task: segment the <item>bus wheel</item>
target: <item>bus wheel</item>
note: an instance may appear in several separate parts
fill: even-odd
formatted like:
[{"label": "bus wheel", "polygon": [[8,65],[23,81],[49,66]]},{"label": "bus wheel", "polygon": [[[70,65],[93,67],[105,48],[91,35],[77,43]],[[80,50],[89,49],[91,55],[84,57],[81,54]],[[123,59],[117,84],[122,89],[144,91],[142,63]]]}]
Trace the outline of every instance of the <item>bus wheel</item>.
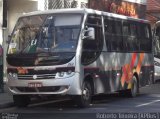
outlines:
[{"label": "bus wheel", "polygon": [[128,96],[131,97],[136,97],[139,92],[139,89],[137,79],[134,75],[132,79],[131,89],[128,90]]},{"label": "bus wheel", "polygon": [[91,98],[92,90],[91,85],[88,81],[84,81],[82,87],[82,95],[79,95],[74,98],[74,99],[76,103],[79,107],[89,107],[89,106],[91,102]]},{"label": "bus wheel", "polygon": [[20,107],[24,107],[28,106],[29,102],[30,104],[30,100],[29,96],[25,95],[13,95],[13,99],[15,106]]}]

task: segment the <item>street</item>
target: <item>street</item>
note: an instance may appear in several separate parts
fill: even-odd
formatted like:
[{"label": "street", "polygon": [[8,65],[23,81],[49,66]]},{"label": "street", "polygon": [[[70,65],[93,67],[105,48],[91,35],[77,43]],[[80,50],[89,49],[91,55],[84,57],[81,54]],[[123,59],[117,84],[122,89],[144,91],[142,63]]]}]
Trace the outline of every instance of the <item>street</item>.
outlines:
[{"label": "street", "polygon": [[54,116],[54,118],[59,117],[60,119],[64,117],[65,118],[71,118],[75,117],[81,119],[83,116],[88,118],[91,117],[95,117],[96,119],[97,114],[102,113],[111,113],[109,114],[116,113],[133,113],[131,114],[138,113],[157,113],[159,112],[160,104],[160,83],[157,83],[140,89],[140,93],[136,98],[132,98],[124,97],[117,93],[113,94],[102,95],[93,97],[92,105],[88,108],[78,108],[72,101],[72,100],[66,98],[66,99],[48,101],[30,104],[28,107],[24,108],[20,108],[14,107],[3,109],[0,110],[1,113],[18,114],[16,113],[25,114],[21,116],[24,117],[28,116],[33,118],[33,117],[38,115],[42,115],[43,116],[38,116],[38,118],[50,118]]}]

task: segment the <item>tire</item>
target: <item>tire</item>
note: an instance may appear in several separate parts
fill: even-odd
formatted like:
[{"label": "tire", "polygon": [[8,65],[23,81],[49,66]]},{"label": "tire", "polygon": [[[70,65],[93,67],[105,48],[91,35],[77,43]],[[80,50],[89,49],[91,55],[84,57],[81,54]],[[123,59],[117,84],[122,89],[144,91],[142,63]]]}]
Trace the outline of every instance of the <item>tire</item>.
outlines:
[{"label": "tire", "polygon": [[152,74],[150,74],[149,85],[154,84],[155,84],[154,77],[154,75]]},{"label": "tire", "polygon": [[131,89],[128,90],[128,96],[134,98],[132,97],[136,97],[137,96],[139,92],[139,88],[137,79],[134,75],[132,79]]},{"label": "tire", "polygon": [[92,92],[91,84],[87,81],[84,81],[82,85],[82,95],[78,95],[73,97],[73,99],[78,106],[79,107],[84,108],[85,107],[89,107],[91,102],[91,98]]},{"label": "tire", "polygon": [[15,106],[20,107],[27,107],[30,102],[30,100],[29,96],[23,95],[13,95],[13,99]]}]

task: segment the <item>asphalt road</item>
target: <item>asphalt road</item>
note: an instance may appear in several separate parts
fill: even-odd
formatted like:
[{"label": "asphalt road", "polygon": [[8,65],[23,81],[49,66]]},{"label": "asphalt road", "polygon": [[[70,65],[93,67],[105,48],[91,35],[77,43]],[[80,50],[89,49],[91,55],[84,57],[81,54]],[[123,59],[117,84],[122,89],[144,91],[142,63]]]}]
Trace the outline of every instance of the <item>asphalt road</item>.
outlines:
[{"label": "asphalt road", "polygon": [[[25,108],[18,108],[14,107],[0,110],[1,114],[2,112],[1,118],[5,119],[4,116],[9,116],[18,117],[18,119],[45,119],[51,118],[56,119],[87,119],[91,118],[92,119],[96,118],[101,118],[101,119],[105,118],[110,119],[118,118],[122,119],[127,118],[136,118],[136,117],[140,119],[142,118],[146,119],[147,118],[155,119],[160,118],[159,114],[160,110],[160,83],[158,83],[153,85],[144,87],[140,89],[140,93],[136,98],[132,98],[124,97],[117,93],[113,94],[104,95],[96,96],[93,99],[92,103],[89,108],[78,108],[72,101],[72,100],[66,98],[66,99],[49,101],[41,102],[32,104]],[[123,114],[127,113],[130,115],[125,115]]]}]

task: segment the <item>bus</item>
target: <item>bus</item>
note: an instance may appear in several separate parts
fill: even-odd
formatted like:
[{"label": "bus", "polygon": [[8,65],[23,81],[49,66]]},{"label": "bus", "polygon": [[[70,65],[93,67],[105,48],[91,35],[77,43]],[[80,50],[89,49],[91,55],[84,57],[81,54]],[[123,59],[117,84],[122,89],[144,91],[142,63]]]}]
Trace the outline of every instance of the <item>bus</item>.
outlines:
[{"label": "bus", "polygon": [[148,85],[153,82],[154,76],[154,59],[152,51],[152,40],[151,29],[148,21],[106,12],[89,9],[75,9],[65,9],[33,12],[24,15],[19,18],[12,33],[9,41],[9,45],[7,53],[7,69],[8,85],[10,90],[13,94],[13,99],[16,106],[21,107],[27,106],[30,102],[31,98],[37,95],[45,96],[48,95],[65,95],[71,97],[79,107],[89,107],[93,95],[104,94],[118,92],[125,94],[131,97],[135,97],[139,92],[139,88]]},{"label": "bus", "polygon": [[153,31],[153,36],[154,42],[153,40],[154,44],[154,66],[155,70],[154,77],[155,82],[159,81],[160,79],[160,21],[157,21],[155,24]]}]

